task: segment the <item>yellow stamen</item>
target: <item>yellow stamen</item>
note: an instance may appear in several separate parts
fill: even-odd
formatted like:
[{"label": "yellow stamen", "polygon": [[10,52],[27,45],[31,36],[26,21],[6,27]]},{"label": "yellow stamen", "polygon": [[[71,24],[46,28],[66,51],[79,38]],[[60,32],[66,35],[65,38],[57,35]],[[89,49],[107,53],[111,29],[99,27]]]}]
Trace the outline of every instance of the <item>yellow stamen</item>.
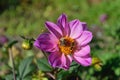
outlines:
[{"label": "yellow stamen", "polygon": [[72,54],[74,52],[76,44],[75,45],[75,40],[69,37],[64,37],[60,39],[58,45],[61,52],[62,53],[66,54],[64,55]]}]

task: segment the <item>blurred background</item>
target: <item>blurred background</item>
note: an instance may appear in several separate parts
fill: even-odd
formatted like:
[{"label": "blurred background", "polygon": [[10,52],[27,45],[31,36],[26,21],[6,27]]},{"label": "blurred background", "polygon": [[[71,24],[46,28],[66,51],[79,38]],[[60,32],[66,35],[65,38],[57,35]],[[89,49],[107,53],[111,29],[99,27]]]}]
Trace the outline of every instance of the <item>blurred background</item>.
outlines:
[{"label": "blurred background", "polygon": [[[94,36],[92,41],[90,45],[91,45],[91,53],[93,57],[97,57],[101,60],[102,64],[102,69],[98,71],[93,68],[82,68],[80,72],[78,74],[80,77],[81,75],[80,80],[120,80],[120,0],[6,0],[0,0],[0,80],[4,80],[3,78],[9,73],[10,73],[9,67],[10,65],[8,57],[9,57],[5,49],[6,44],[13,40],[18,40],[19,42],[17,45],[12,48],[14,54],[15,64],[18,65],[21,60],[26,57],[31,55],[35,55],[40,58],[42,55],[40,51],[34,48],[33,49],[28,51],[24,50],[21,49],[21,45],[23,40],[20,36],[20,35],[24,36],[28,38],[34,38],[34,39],[41,33],[45,31],[44,23],[48,20],[54,22],[56,22],[57,18],[63,13],[64,13],[68,16],[68,20],[78,19],[83,22],[87,22],[89,30],[92,31]],[[64,80],[69,80],[65,78]]]}]

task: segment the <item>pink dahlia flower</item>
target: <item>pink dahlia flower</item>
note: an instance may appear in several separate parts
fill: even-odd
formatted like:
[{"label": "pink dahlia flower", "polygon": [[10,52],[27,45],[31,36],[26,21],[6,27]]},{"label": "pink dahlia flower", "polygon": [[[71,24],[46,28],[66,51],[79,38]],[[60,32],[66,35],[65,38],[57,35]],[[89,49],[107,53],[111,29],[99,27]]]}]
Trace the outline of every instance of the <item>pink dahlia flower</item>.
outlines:
[{"label": "pink dahlia flower", "polygon": [[64,14],[62,14],[58,19],[57,24],[52,23],[52,22],[47,21],[45,24],[47,29],[48,29],[49,33],[44,33],[39,36],[34,43],[34,47],[35,46],[40,49],[46,52],[49,52],[50,54],[48,59],[51,66],[56,67],[62,68],[65,69],[69,69],[70,65],[73,60],[77,62],[77,63],[82,65],[83,66],[87,66],[91,65],[90,48],[89,43],[92,39],[92,34],[91,32],[87,30],[87,26],[85,22],[80,22],[80,21],[76,19],[69,22],[67,20],[67,16]]}]

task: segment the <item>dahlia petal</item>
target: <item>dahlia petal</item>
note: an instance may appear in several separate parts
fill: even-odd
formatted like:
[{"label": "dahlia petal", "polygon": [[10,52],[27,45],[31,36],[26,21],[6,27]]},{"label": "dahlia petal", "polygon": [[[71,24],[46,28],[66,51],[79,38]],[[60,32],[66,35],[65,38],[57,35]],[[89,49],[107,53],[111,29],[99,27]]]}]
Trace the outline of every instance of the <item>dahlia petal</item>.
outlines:
[{"label": "dahlia petal", "polygon": [[58,22],[58,24],[63,30],[66,26],[67,20],[67,16],[64,14],[62,14],[58,19],[57,24]]},{"label": "dahlia petal", "polygon": [[83,57],[73,55],[73,60],[77,62],[77,63],[82,65],[83,66],[90,66],[92,62],[92,60],[90,56],[91,55],[83,56],[85,57],[81,56]]},{"label": "dahlia petal", "polygon": [[90,46],[88,45],[85,46],[80,48],[80,50],[75,52],[73,55],[78,57],[82,57],[86,56],[90,54]]},{"label": "dahlia petal", "polygon": [[55,24],[51,22],[47,21],[45,24],[47,29],[49,30],[51,34],[52,34],[58,38],[61,38],[62,34],[62,30]]},{"label": "dahlia petal", "polygon": [[93,37],[91,32],[89,31],[83,31],[81,35],[82,36],[79,36],[76,40],[79,46],[83,46],[89,43],[92,39],[92,37]]},{"label": "dahlia petal", "polygon": [[88,30],[87,27],[87,26],[86,22],[81,22],[81,23],[83,27],[83,31]]},{"label": "dahlia petal", "polygon": [[54,52],[50,54],[49,57],[49,62],[51,65],[52,66],[55,68],[56,67],[62,68],[66,70],[69,69],[70,63],[72,62],[72,58],[69,56],[64,56],[66,55],[59,53],[61,52]]},{"label": "dahlia petal", "polygon": [[66,61],[67,59],[66,63],[67,61],[66,65],[69,67],[66,69],[69,69],[70,64],[71,64],[73,59],[72,58],[70,55],[66,55]]},{"label": "dahlia petal", "polygon": [[52,37],[50,33],[44,33],[46,34],[41,34],[36,40],[34,43],[34,46],[44,51],[49,52],[53,52],[57,47],[56,48],[57,44],[54,42],[58,42],[54,40],[58,40],[57,39]]},{"label": "dahlia petal", "polygon": [[69,35],[70,31],[70,29],[68,25],[67,18],[68,17],[64,14],[62,14],[58,19],[57,24],[61,29],[62,31],[63,29],[63,35]]},{"label": "dahlia petal", "polygon": [[62,55],[58,52],[59,53],[55,52],[54,52],[50,53],[50,54],[48,58],[50,64],[54,67],[55,67],[54,62],[55,61]]},{"label": "dahlia petal", "polygon": [[82,31],[83,31],[83,27],[80,21],[76,19],[77,20],[74,20],[70,22],[69,21],[69,25],[71,32],[70,33],[70,37],[75,38],[79,37],[80,36]]}]

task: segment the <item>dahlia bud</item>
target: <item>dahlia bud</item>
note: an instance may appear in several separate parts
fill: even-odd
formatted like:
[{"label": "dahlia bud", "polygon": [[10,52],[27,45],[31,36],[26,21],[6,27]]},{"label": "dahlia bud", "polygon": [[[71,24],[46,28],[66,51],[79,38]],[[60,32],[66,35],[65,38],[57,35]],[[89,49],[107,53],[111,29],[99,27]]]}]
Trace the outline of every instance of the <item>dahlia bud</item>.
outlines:
[{"label": "dahlia bud", "polygon": [[97,71],[99,71],[103,68],[101,67],[102,65],[102,61],[97,57],[93,57],[92,60],[92,64]]},{"label": "dahlia bud", "polygon": [[30,50],[33,46],[33,43],[34,39],[32,38],[27,38],[23,36],[19,36],[23,39],[25,40],[22,42],[22,48],[26,50]]},{"label": "dahlia bud", "polygon": [[33,46],[33,44],[31,40],[25,39],[22,43],[22,48],[26,50],[30,50]]}]

